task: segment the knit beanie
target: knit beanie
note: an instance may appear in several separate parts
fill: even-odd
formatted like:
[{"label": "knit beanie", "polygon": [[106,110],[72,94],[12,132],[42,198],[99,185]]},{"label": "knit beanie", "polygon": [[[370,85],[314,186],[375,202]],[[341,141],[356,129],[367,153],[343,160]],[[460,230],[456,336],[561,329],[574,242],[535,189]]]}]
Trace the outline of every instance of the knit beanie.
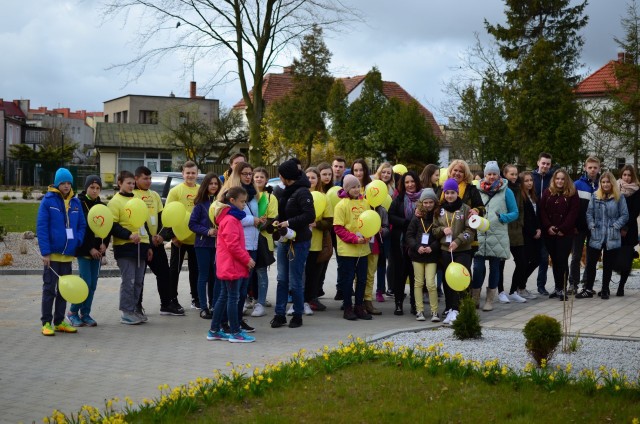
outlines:
[{"label": "knit beanie", "polygon": [[296,180],[301,176],[301,171],[298,167],[297,163],[293,160],[288,160],[279,165],[278,169],[279,175],[281,175],[284,179],[289,180]]},{"label": "knit beanie", "polygon": [[84,190],[86,191],[90,185],[94,183],[98,184],[101,189],[103,187],[102,182],[99,176],[95,175],[90,175],[86,177],[84,186]]},{"label": "knit beanie", "polygon": [[438,199],[433,189],[431,188],[426,188],[424,189],[423,189],[419,199],[420,203],[421,202],[427,199],[430,199],[437,203]]},{"label": "knit beanie", "polygon": [[54,181],[54,187],[58,187],[63,183],[68,182],[73,185],[73,177],[69,170],[65,168],[60,168],[56,171]]},{"label": "knit beanie", "polygon": [[485,176],[489,173],[497,174],[499,175],[500,174],[500,170],[497,162],[495,161],[490,161],[486,163],[486,165],[484,171]]},{"label": "knit beanie", "polygon": [[452,178],[445,180],[443,187],[443,192],[450,191],[450,190],[454,191],[458,193],[459,191],[458,184],[456,180]]},{"label": "knit beanie", "polygon": [[351,174],[346,174],[343,179],[342,186],[345,192],[347,192],[360,184],[358,180],[355,176]]}]

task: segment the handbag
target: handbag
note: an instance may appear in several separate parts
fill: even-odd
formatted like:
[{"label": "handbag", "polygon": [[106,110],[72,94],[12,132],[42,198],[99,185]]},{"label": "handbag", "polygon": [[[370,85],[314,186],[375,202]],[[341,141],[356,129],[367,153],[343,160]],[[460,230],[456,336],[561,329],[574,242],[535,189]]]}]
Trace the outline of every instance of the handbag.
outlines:
[{"label": "handbag", "polygon": [[267,239],[261,233],[258,239],[258,243],[256,261],[255,268],[263,268],[269,266],[275,262],[275,258],[273,252],[269,248]]},{"label": "handbag", "polygon": [[634,246],[624,245],[620,247],[619,252],[616,256],[612,269],[619,274],[626,274],[630,272],[632,268],[632,264],[634,257]]},{"label": "handbag", "polygon": [[328,231],[323,231],[322,244],[322,248],[317,257],[316,263],[323,263],[329,261],[331,257],[333,252],[333,248],[331,235],[330,231],[326,230]]}]

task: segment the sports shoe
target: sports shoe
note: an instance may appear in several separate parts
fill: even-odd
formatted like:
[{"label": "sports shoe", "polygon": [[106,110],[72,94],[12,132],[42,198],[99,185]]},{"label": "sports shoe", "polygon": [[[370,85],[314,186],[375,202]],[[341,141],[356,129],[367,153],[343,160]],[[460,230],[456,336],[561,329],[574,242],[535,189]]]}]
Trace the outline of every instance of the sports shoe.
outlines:
[{"label": "sports shoe", "polygon": [[533,299],[537,299],[537,296],[526,289],[521,289],[517,291],[520,296],[526,299],[533,300]]},{"label": "sports shoe", "polygon": [[313,299],[315,300],[311,300],[309,303],[310,306],[312,311],[324,311],[327,309],[326,305],[322,304],[318,299]]},{"label": "sports shoe", "polygon": [[393,290],[390,290],[390,289],[385,292],[385,296],[390,297],[394,297],[394,295]]},{"label": "sports shoe", "polygon": [[56,332],[71,333],[69,334],[77,333],[77,329],[72,326],[63,320],[61,323],[53,327]]},{"label": "sports shoe", "polygon": [[143,323],[148,321],[148,317],[146,315],[143,307],[141,306],[137,306],[134,311],[134,314],[138,316]]},{"label": "sports shoe", "polygon": [[242,330],[248,333],[252,333],[255,332],[255,328],[250,326],[246,321],[247,320],[240,320],[240,326]]},{"label": "sports shoe", "polygon": [[416,318],[417,321],[425,321],[426,319],[422,311],[421,311],[417,313]]},{"label": "sports shoe", "polygon": [[266,300],[265,299],[265,304],[262,306],[267,307],[272,307],[272,305],[270,301]]},{"label": "sports shoe", "polygon": [[576,295],[575,298],[578,299],[593,298],[595,292],[591,290],[587,289],[584,289]]},{"label": "sports shoe", "polygon": [[385,299],[382,292],[376,292],[376,301],[381,303],[386,301],[385,300]]},{"label": "sports shoe", "polygon": [[229,334],[229,336],[228,341],[232,343],[250,343],[255,341],[255,337],[249,335],[245,332],[244,331],[240,331],[240,332],[233,334]]},{"label": "sports shoe", "polygon": [[289,328],[297,328],[302,326],[303,324],[302,317],[299,315],[294,315],[290,321],[289,322]]},{"label": "sports shoe", "polygon": [[167,305],[161,306],[160,309],[160,315],[183,316],[185,315],[184,309],[182,309],[178,303],[172,301]]},{"label": "sports shoe", "polygon": [[559,290],[558,292],[557,290],[557,296],[560,301],[564,301],[568,300],[568,294],[566,294],[563,290]]},{"label": "sports shoe", "polygon": [[527,301],[524,297],[520,296],[517,292],[515,292],[510,295],[509,294],[509,299],[512,300],[517,303],[526,303]]},{"label": "sports shoe", "polygon": [[220,330],[214,332],[210,330],[209,329],[207,336],[207,340],[212,341],[224,340],[228,340],[229,338],[229,334],[224,332]]},{"label": "sports shoe", "polygon": [[223,322],[221,325],[221,331],[225,333],[229,334],[231,333],[229,324],[227,323],[229,322]]},{"label": "sports shoe", "polygon": [[206,308],[205,309],[201,309],[200,313],[200,317],[207,320],[211,320],[212,318],[212,311]]},{"label": "sports shoe", "polygon": [[303,306],[304,306],[304,314],[308,316],[313,315],[314,313],[309,304],[310,303],[305,302]]},{"label": "sports shoe", "polygon": [[432,315],[431,322],[439,322],[441,321],[439,316],[438,312],[433,312]]},{"label": "sports shoe", "polygon": [[499,293],[498,298],[500,303],[505,303],[503,304],[510,303],[510,302],[509,298],[505,292],[504,291]]},{"label": "sports shoe", "polygon": [[292,304],[287,311],[285,315],[292,316],[294,312],[294,308]]},{"label": "sports shoe", "polygon": [[266,311],[265,311],[263,306],[259,303],[256,303],[251,314],[252,317],[260,317],[266,315]]},{"label": "sports shoe", "polygon": [[70,324],[74,327],[81,327],[85,326],[85,324],[77,313],[68,312],[66,316]]},{"label": "sports shoe", "polygon": [[543,287],[539,288],[538,289],[538,293],[543,296],[550,296],[550,293]]},{"label": "sports shoe", "polygon": [[278,328],[284,326],[287,322],[287,320],[285,316],[281,315],[275,315],[273,319],[271,320],[270,325],[271,323],[271,328]]},{"label": "sports shoe", "polygon": [[336,293],[335,297],[334,295],[334,300],[339,301],[340,301],[344,300],[344,296],[342,290],[338,290]]},{"label": "sports shoe", "polygon": [[87,314],[88,315],[83,315],[81,318],[85,325],[86,326],[93,327],[97,326],[97,323],[91,316]]},{"label": "sports shoe", "polygon": [[449,324],[451,323],[452,309],[450,309],[444,312],[445,317],[443,321],[442,320],[443,324]]},{"label": "sports shoe", "polygon": [[549,293],[549,297],[550,299],[555,298],[557,298],[561,292],[561,290],[558,290],[554,289],[553,291]]},{"label": "sports shoe", "polygon": [[141,324],[142,322],[140,318],[134,313],[123,312],[121,316],[121,318],[120,322],[127,325],[134,325]]},{"label": "sports shoe", "polygon": [[456,319],[457,319],[458,311],[454,310],[451,310],[447,316],[447,320],[448,320],[447,324],[453,324]]},{"label": "sports shoe", "polygon": [[179,312],[183,315],[184,315],[185,311],[183,307],[179,303],[177,298],[176,298],[171,301],[171,302]]},{"label": "sports shoe", "polygon": [[200,307],[200,303],[198,299],[192,299],[191,305],[191,309],[201,309]]},{"label": "sports shoe", "polygon": [[47,322],[42,326],[41,333],[45,336],[55,336],[55,332],[51,325],[51,323]]}]

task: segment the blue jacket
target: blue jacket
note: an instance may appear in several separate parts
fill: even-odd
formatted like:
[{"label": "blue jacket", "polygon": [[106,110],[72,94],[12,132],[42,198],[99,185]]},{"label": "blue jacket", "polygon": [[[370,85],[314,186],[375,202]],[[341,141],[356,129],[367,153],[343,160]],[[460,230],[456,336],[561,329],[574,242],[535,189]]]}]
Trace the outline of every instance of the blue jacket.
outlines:
[{"label": "blue jacket", "polygon": [[532,172],[532,176],[533,180],[535,193],[538,199],[541,199],[543,191],[548,188],[550,184],[554,169],[550,169],[545,175],[540,174],[537,169]]},{"label": "blue jacket", "polygon": [[605,200],[596,199],[598,198],[593,194],[588,205],[586,219],[591,235],[589,242],[589,246],[596,249],[602,249],[606,243],[606,250],[612,250],[621,247],[621,228],[627,223],[629,216],[625,198],[622,195],[617,203],[613,197]]},{"label": "blue jacket", "polygon": [[[66,211],[65,203],[60,192],[54,188],[50,188],[41,202],[38,212],[36,230],[40,252],[43,257],[53,253],[74,256],[77,248],[82,245],[85,236],[86,222],[82,209],[81,201],[75,197],[71,198],[68,212]],[[67,238],[67,228],[72,229],[73,235],[72,239]],[[69,195],[73,196],[72,191]]]},{"label": "blue jacket", "polygon": [[574,182],[576,190],[580,200],[580,206],[576,221],[576,229],[581,232],[585,232],[588,231],[588,227],[586,217],[588,206],[593,194],[598,188],[599,175],[592,181],[585,175],[584,175]]},{"label": "blue jacket", "polygon": [[196,204],[191,214],[189,222],[189,229],[195,233],[196,235],[194,246],[198,247],[215,248],[216,244],[216,237],[208,236],[208,231],[214,226],[209,217],[209,209],[211,205],[211,200],[207,200],[207,201]]}]

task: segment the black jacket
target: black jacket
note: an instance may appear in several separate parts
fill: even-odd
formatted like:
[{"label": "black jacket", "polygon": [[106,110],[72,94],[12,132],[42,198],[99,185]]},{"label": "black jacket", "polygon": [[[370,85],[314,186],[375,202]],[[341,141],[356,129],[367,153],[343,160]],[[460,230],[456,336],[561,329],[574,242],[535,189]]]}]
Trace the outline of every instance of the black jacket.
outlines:
[{"label": "black jacket", "polygon": [[[89,225],[87,225],[84,238],[82,244],[76,249],[76,257],[86,257],[91,256],[90,250],[94,248],[100,251],[100,246],[103,242],[108,247],[110,240],[110,236],[107,236],[104,240],[95,236]],[[100,199],[91,200],[86,194],[85,190],[77,196],[81,203],[84,216],[88,224],[88,214],[90,209],[94,206],[99,204],[103,204]]]},{"label": "black jacket", "polygon": [[638,242],[638,228],[637,219],[640,212],[640,190],[637,190],[633,195],[624,198],[626,199],[629,216],[629,219],[627,223],[624,228],[628,229],[627,230],[627,234],[622,239],[622,245],[629,246],[635,246]]},{"label": "black jacket", "polygon": [[[432,225],[433,221],[433,213],[430,213],[424,218],[413,217],[406,232],[405,238],[410,259],[414,262],[427,263],[437,263],[440,256],[440,241],[433,233],[433,229]],[[422,246],[422,236],[427,228],[429,235],[429,242],[428,246],[432,248],[432,252],[427,254],[418,254],[418,248]]]},{"label": "black jacket", "polygon": [[310,185],[308,179],[303,175],[291,185],[286,187],[282,195],[279,200],[278,215],[277,221],[281,222],[288,221],[289,227],[296,232],[296,236],[295,241],[306,241],[311,239],[312,234],[309,225],[315,221],[315,211],[313,202],[313,198],[309,189]]}]

